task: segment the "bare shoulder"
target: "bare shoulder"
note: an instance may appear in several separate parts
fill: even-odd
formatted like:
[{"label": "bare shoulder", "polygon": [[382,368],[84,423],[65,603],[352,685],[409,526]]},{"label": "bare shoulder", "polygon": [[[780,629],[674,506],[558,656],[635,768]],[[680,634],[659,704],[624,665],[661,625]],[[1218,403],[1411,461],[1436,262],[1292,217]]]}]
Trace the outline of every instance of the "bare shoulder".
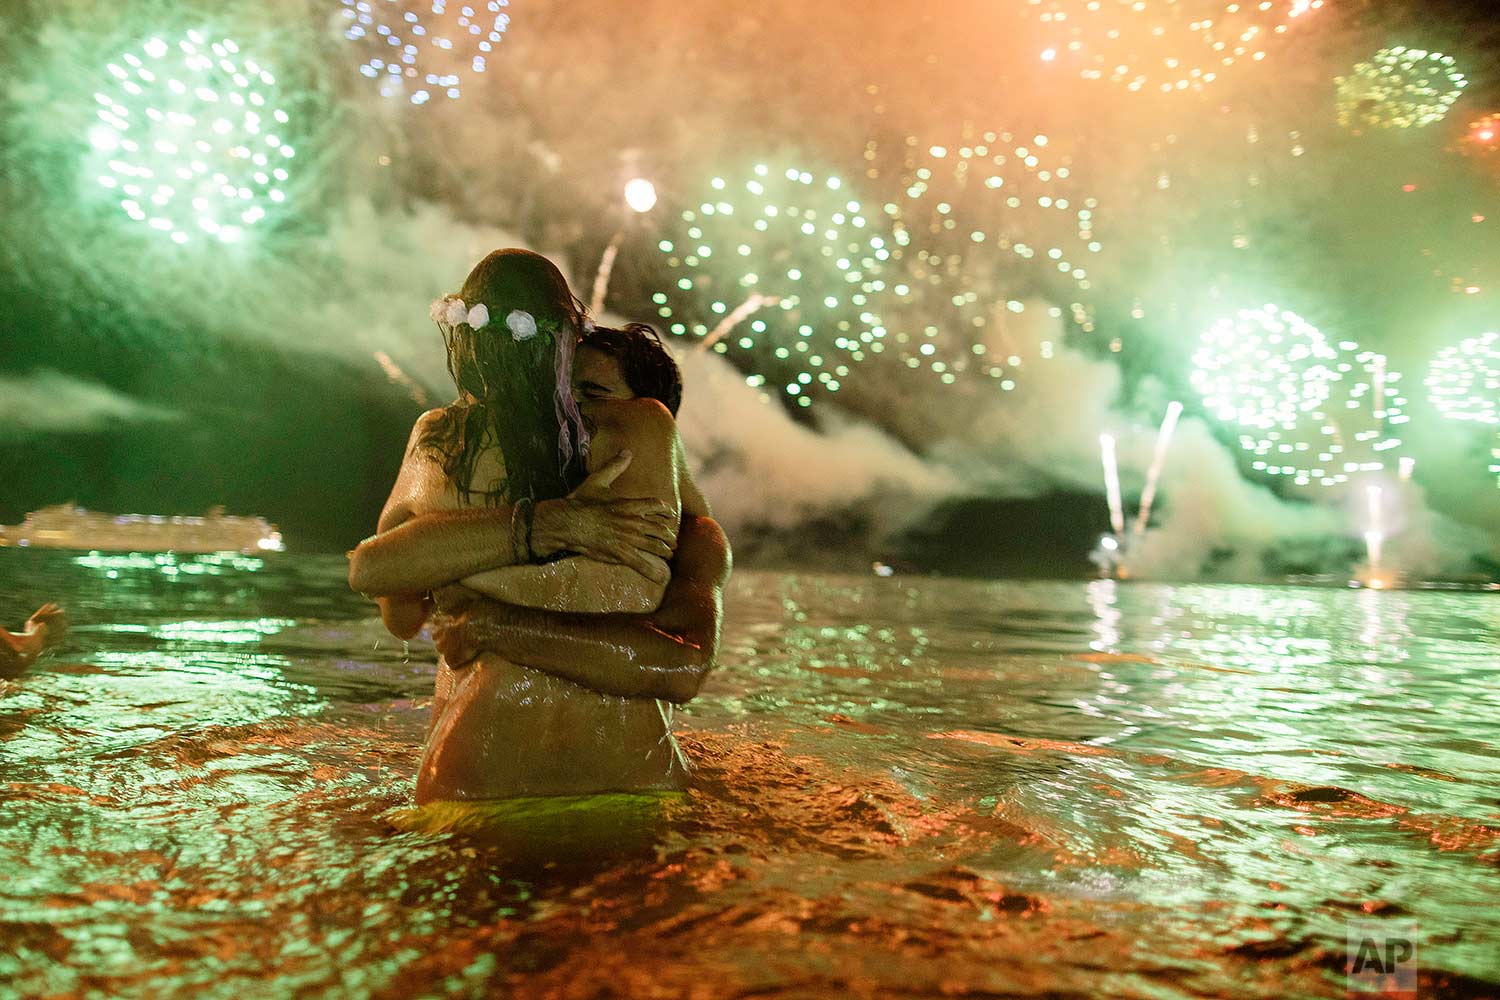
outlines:
[{"label": "bare shoulder", "polygon": [[449,410],[445,408],[433,408],[422,413],[417,419],[408,440],[407,453],[411,453],[421,441],[424,436],[439,427],[449,419]]},{"label": "bare shoulder", "polygon": [[684,518],[678,537],[676,561],[683,564],[682,569],[690,569],[693,575],[721,587],[732,571],[732,553],[728,539],[720,524],[714,518],[702,516],[689,516]]},{"label": "bare shoulder", "polygon": [[440,408],[427,411],[418,418],[410,435],[396,481],[378,522],[377,530],[383,532],[413,517],[438,509],[454,506],[447,496],[448,484],[439,462],[429,450],[420,447],[423,439],[449,417],[448,411]]},{"label": "bare shoulder", "polygon": [[590,452],[590,465],[607,460],[624,450],[630,450],[636,454],[635,464],[625,474],[627,480],[640,475],[645,468],[658,468],[673,475],[673,490],[675,494],[676,425],[669,411],[655,399],[638,398],[629,400],[604,400],[592,402],[583,410],[593,426],[593,441]]},{"label": "bare shoulder", "polygon": [[675,429],[675,421],[667,407],[656,399],[642,397],[626,400],[597,400],[585,404],[584,411],[600,430],[607,428],[662,432]]}]

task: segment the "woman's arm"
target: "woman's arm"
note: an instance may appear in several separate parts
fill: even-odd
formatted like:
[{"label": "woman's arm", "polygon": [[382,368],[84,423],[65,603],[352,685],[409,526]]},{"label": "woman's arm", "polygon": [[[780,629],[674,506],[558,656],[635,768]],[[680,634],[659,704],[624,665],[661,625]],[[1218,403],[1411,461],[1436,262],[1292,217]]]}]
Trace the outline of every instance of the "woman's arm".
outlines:
[{"label": "woman's arm", "polygon": [[428,591],[445,583],[495,567],[512,565],[523,560],[515,550],[511,532],[512,506],[504,505],[498,507],[436,512],[409,519],[362,541],[350,554],[349,583],[353,590],[376,596]]},{"label": "woman's arm", "polygon": [[[413,427],[396,481],[379,517],[377,532],[388,531],[411,519],[420,504],[430,505],[441,478],[441,471],[417,446],[430,421],[441,419],[442,410],[431,410],[421,415]],[[430,599],[420,589],[409,592],[397,592],[375,597],[382,619],[390,633],[403,640],[409,640],[420,631],[431,609]],[[358,590],[354,576],[351,565],[351,588]]]},{"label": "woman's arm", "polygon": [[[528,562],[526,553],[517,552],[512,529],[513,506],[501,506],[429,513],[414,517],[365,540],[350,554],[350,587],[371,595],[419,593],[489,570]],[[652,499],[620,499],[613,486],[634,460],[626,451],[600,467],[566,499],[538,501],[532,513],[532,557],[543,558],[568,550],[604,562],[625,564],[648,576],[668,577],[663,560],[671,554],[676,527],[667,504]]]},{"label": "woman's arm", "polygon": [[[465,586],[504,603],[547,610],[595,613],[647,613],[659,607],[666,585],[666,575],[652,563],[652,571],[646,574],[631,566],[597,561],[591,558],[573,557],[544,565],[507,567],[465,577],[461,582]],[[614,489],[619,495],[655,500],[674,526],[680,521],[681,505],[678,486],[676,426],[666,408],[654,399],[604,400],[588,404],[586,410],[595,427],[590,455],[590,467],[603,467],[626,451],[634,457],[615,482]]]}]

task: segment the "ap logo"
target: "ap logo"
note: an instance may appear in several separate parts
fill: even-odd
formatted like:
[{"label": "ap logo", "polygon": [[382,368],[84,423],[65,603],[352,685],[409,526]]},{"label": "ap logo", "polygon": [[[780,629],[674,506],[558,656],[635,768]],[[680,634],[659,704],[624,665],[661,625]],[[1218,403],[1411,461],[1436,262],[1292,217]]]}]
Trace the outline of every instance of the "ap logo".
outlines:
[{"label": "ap logo", "polygon": [[1417,925],[1411,922],[1358,921],[1350,923],[1347,933],[1347,990],[1350,998],[1418,998],[1416,957]]}]

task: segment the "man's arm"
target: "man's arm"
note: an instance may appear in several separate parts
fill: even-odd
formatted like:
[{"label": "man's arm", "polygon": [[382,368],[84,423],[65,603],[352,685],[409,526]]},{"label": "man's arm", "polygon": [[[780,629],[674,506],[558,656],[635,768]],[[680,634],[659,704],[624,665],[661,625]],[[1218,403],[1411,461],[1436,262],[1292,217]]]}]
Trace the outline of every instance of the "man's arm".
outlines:
[{"label": "man's arm", "polygon": [[728,543],[719,525],[713,519],[688,517],[682,523],[672,576],[659,610],[650,616],[556,613],[483,602],[469,606],[434,636],[448,663],[459,667],[484,651],[494,652],[515,663],[550,673],[602,693],[626,697],[648,697],[683,703],[694,697],[717,657],[722,616],[722,590],[733,564]]},{"label": "man's arm", "polygon": [[[632,566],[578,556],[539,566],[510,566],[462,578],[463,586],[504,603],[547,610],[598,613],[647,613],[659,607],[666,588],[665,559],[659,571],[644,573]],[[652,398],[591,403],[586,410],[596,426],[589,459],[605,463],[628,451],[634,456],[615,484],[621,495],[655,499],[675,527],[680,521],[681,502],[678,490],[676,426],[667,408]]]}]

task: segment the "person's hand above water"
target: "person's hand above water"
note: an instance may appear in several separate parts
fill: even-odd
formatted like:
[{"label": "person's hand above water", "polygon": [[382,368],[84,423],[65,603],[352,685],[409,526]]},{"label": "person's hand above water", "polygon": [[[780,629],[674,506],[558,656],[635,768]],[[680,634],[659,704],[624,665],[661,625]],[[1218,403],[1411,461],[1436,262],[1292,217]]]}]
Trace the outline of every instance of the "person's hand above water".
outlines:
[{"label": "person's hand above water", "polygon": [[532,550],[541,553],[568,551],[599,562],[627,565],[652,581],[665,582],[671,574],[667,566],[675,547],[679,521],[668,504],[655,498],[632,499],[619,497],[612,491],[613,482],[629,467],[633,456],[626,450],[594,472],[566,498],[536,504]]},{"label": "person's hand above water", "polygon": [[14,635],[0,627],[0,678],[16,677],[46,649],[60,644],[65,636],[67,625],[65,614],[57,604],[49,603],[44,605],[29,618],[23,631]]},{"label": "person's hand above water", "polygon": [[44,647],[51,647],[61,643],[67,632],[68,624],[65,611],[56,603],[48,602],[32,614],[26,624],[26,631],[40,636]]}]

